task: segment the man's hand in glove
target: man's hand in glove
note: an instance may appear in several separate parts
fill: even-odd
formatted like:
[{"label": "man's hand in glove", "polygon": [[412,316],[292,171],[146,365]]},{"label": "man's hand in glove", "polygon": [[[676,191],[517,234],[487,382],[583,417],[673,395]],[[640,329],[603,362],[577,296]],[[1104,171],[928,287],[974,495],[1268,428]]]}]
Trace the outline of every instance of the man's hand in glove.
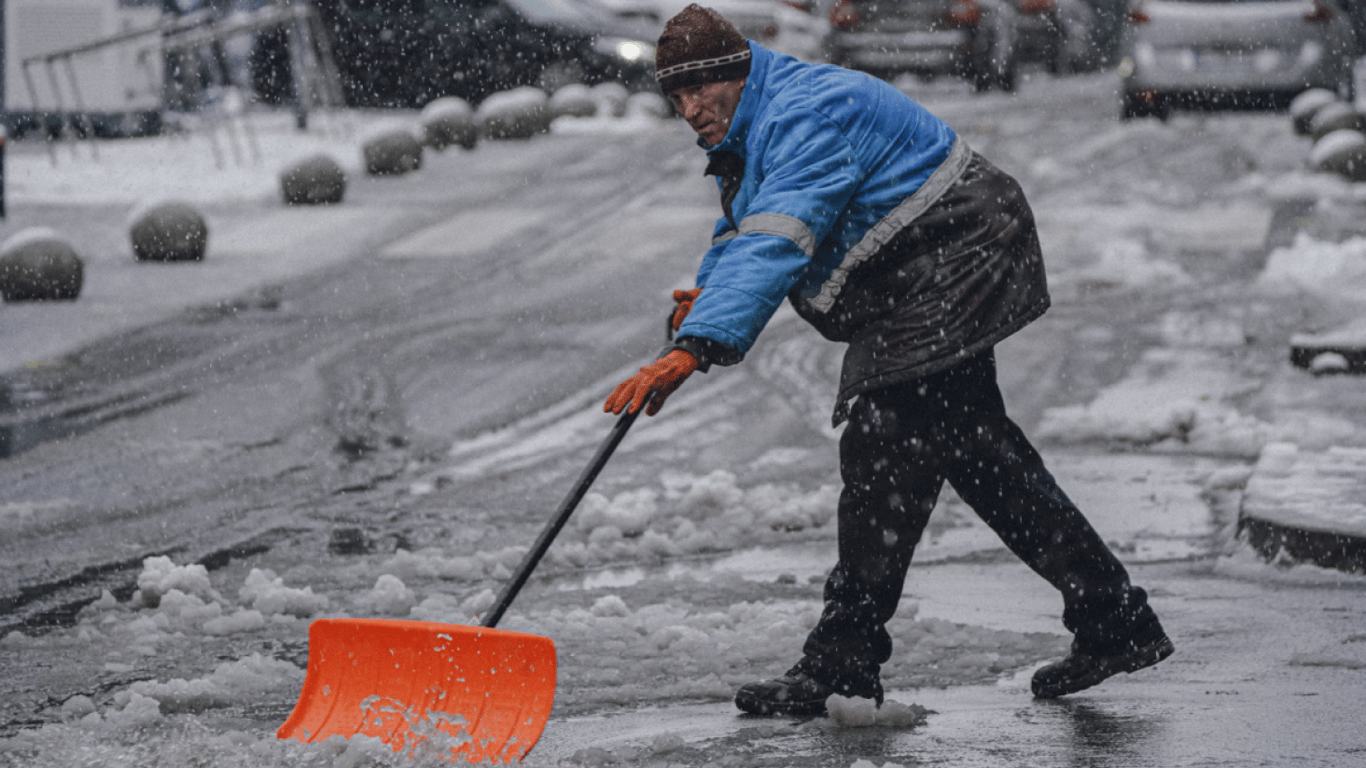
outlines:
[{"label": "man's hand in glove", "polygon": [[675,333],[679,330],[684,320],[689,313],[695,301],[702,291],[702,287],[689,290],[674,290],[672,296],[676,304],[670,320],[670,326]]},{"label": "man's hand in glove", "polygon": [[666,400],[698,367],[698,359],[682,349],[675,349],[641,369],[636,375],[618,385],[605,403],[604,411],[619,414],[625,409],[634,414],[652,393],[646,412],[651,417],[658,412]]}]

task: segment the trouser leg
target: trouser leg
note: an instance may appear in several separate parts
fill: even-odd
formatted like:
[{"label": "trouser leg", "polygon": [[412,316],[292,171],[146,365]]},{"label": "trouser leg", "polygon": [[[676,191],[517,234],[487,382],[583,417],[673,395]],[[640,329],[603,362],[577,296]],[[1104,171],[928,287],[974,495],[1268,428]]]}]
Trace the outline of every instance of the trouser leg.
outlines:
[{"label": "trouser leg", "polygon": [[994,355],[989,352],[960,367],[967,380],[961,385],[941,392],[941,405],[959,418],[945,420],[952,433],[944,435],[940,442],[957,448],[944,453],[943,472],[955,490],[1018,557],[1060,592],[1064,602],[1063,622],[1080,647],[1099,653],[1120,652],[1130,643],[1147,641],[1162,630],[1143,589],[1133,586],[1125,568],[1074,503],[1064,493],[1020,428],[1008,417],[996,379]]},{"label": "trouser leg", "polygon": [[855,401],[840,442],[840,464],[843,486],[838,508],[838,560],[825,585],[823,614],[804,644],[802,665],[815,677],[833,685],[881,692],[878,680],[881,665],[890,658],[893,643],[885,626],[897,609],[911,559],[942,488],[943,479],[926,442],[900,418],[903,411],[897,397],[881,397],[881,392]]},{"label": "trouser leg", "polygon": [[1142,590],[1131,585],[1126,570],[1043,465],[1041,457],[1006,414],[995,376],[994,354],[988,351],[950,370],[862,396],[854,406],[841,441],[841,470],[845,485],[839,505],[839,561],[826,582],[824,614],[805,642],[803,663],[813,675],[828,682],[874,680],[892,651],[885,625],[896,610],[912,556],[945,479],[1017,556],[1061,592],[1064,603],[1063,622],[1084,648],[1103,652],[1161,630]]}]

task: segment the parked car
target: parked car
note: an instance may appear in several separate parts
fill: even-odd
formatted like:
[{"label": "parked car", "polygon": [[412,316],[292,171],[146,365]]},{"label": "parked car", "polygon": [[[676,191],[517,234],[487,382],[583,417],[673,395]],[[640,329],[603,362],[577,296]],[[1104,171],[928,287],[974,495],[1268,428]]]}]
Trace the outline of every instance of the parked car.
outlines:
[{"label": "parked car", "polygon": [[1173,108],[1285,108],[1295,95],[1309,88],[1326,88],[1349,100],[1355,97],[1353,66],[1358,47],[1348,15],[1335,0],[1143,0],[1131,10],[1121,38],[1121,117],[1126,118],[1154,115],[1165,119]]},{"label": "parked car", "polygon": [[1011,0],[1017,12],[1016,48],[1018,62],[1041,62],[1049,73],[1060,74],[1089,71],[1099,68],[1104,58],[1099,43],[1099,21],[1093,8],[1081,0]]},{"label": "parked car", "polygon": [[965,77],[981,92],[995,87],[1009,92],[1015,88],[1018,62],[1015,39],[1018,14],[1011,0],[826,0],[824,7],[831,28],[823,45],[828,62],[888,79],[907,73],[926,77],[951,76]]},{"label": "parked car", "polygon": [[647,23],[614,15],[598,5],[578,0],[313,0],[333,35],[332,42],[348,106],[418,108],[441,96],[457,96],[476,104],[492,93],[522,86],[540,86],[548,90],[572,82],[593,84],[615,80],[634,90],[654,89],[653,70],[657,33]]},{"label": "parked car", "polygon": [[[768,49],[810,61],[822,58],[821,42],[827,29],[824,19],[811,13],[811,0],[703,0],[704,4],[720,13],[736,27],[744,37],[764,45]],[[657,25],[657,33],[662,31],[664,23],[694,0],[593,0],[622,16],[652,19]]]}]

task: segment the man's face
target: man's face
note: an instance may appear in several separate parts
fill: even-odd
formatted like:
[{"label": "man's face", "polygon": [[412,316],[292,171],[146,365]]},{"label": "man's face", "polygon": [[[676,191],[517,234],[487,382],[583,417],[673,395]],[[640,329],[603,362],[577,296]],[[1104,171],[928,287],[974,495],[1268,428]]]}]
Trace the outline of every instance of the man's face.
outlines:
[{"label": "man's face", "polygon": [[708,145],[716,146],[725,138],[741,98],[746,80],[738,79],[682,87],[671,92],[670,97],[676,110]]}]

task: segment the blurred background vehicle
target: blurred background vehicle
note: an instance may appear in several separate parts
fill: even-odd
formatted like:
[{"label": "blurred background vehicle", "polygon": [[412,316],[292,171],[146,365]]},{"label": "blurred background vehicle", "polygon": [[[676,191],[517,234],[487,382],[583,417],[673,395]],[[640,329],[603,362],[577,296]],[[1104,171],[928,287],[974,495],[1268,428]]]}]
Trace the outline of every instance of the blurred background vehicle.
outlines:
[{"label": "blurred background vehicle", "polygon": [[[58,112],[71,109],[70,128],[77,130],[88,128],[100,136],[145,134],[159,132],[162,97],[163,64],[153,52],[131,46],[108,47],[56,61],[51,69],[35,62],[26,70],[23,62],[56,51],[73,48],[136,29],[154,29],[161,15],[163,0],[65,0],[59,4],[50,0],[9,0],[0,4],[5,20],[0,51],[4,57],[4,125],[10,136],[18,138],[34,130],[52,136],[64,128]],[[80,103],[73,103],[71,82],[81,83]]]},{"label": "blurred background vehicle", "polygon": [[1284,109],[1295,95],[1309,88],[1326,88],[1349,100],[1355,97],[1354,64],[1361,49],[1346,9],[1335,0],[1141,0],[1130,10],[1121,39],[1119,68],[1122,119],[1152,115],[1165,119],[1174,108],[1203,109]]},{"label": "blurred background vehicle", "polygon": [[[648,21],[623,17],[587,0],[314,0],[328,28],[333,31],[333,45],[348,106],[418,108],[441,96],[457,96],[476,104],[492,93],[522,86],[536,86],[551,90],[569,83],[621,82],[632,90],[654,89],[653,69],[657,32]],[[289,59],[285,40],[262,35],[253,56],[254,86],[264,100],[282,102],[292,99],[290,79],[277,75]]]},{"label": "blurred background vehicle", "polygon": [[1105,58],[1100,45],[1100,24],[1095,10],[1081,0],[1011,0],[1017,12],[1017,58],[1022,63],[1041,63],[1049,73],[1062,74],[1096,70]]},{"label": "blurred background vehicle", "polygon": [[1011,92],[1016,86],[1018,59],[1016,40],[1019,15],[1012,0],[817,0],[817,8],[827,17],[830,27],[823,46],[828,62],[890,80],[907,73],[924,77],[954,76],[967,78],[979,92],[995,88]]},{"label": "blurred background vehicle", "polygon": [[[742,35],[763,45],[769,49],[809,61],[821,60],[823,55],[821,43],[828,26],[823,17],[813,12],[814,0],[700,0],[703,4],[716,10],[735,25]],[[656,25],[656,39],[665,22],[694,0],[593,0],[622,17],[647,19]]]}]

